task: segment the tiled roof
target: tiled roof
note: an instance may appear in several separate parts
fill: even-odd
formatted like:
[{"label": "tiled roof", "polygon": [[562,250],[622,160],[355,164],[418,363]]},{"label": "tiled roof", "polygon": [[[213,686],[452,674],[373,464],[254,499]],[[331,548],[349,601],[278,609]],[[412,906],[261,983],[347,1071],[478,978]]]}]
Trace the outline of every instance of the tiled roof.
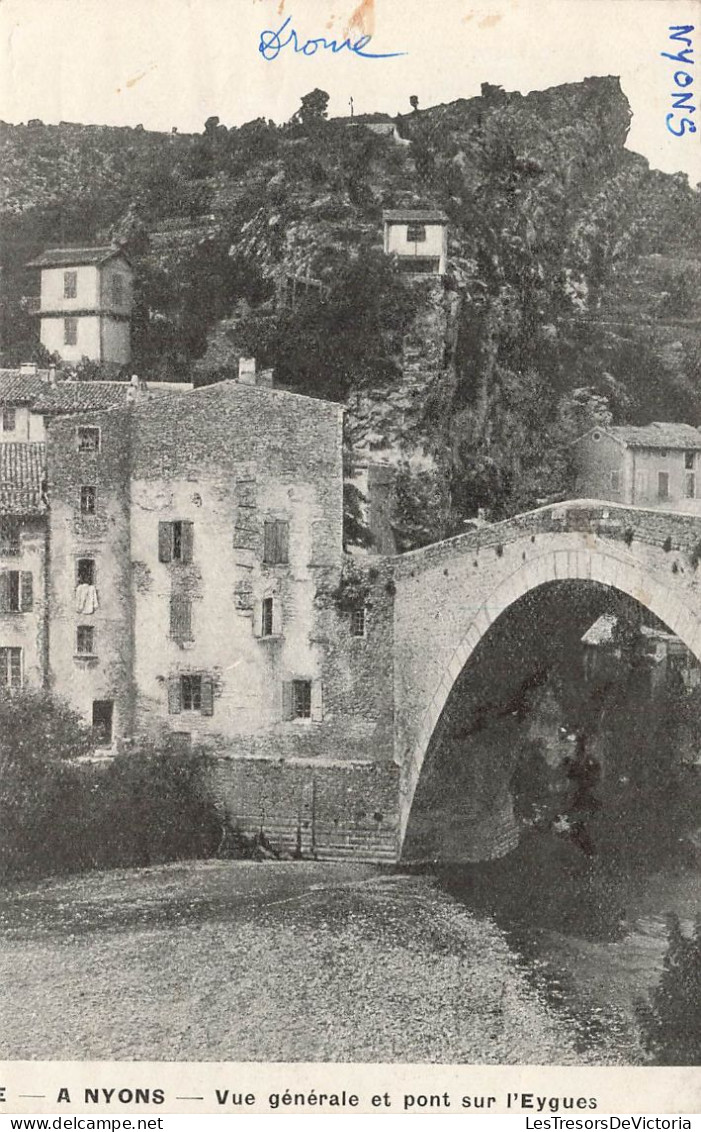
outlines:
[{"label": "tiled roof", "polygon": [[611,643],[613,639],[613,634],[618,622],[617,616],[612,614],[603,614],[596,620],[584,634],[581,639],[582,643],[596,646]]},{"label": "tiled roof", "polygon": [[444,211],[428,209],[389,209],[383,211],[382,217],[385,222],[419,222],[442,224],[448,224],[448,218]]},{"label": "tiled roof", "polygon": [[630,447],[672,449],[701,449],[701,430],[684,423],[654,422],[646,426],[613,426],[603,430]]},{"label": "tiled roof", "polygon": [[46,386],[46,382],[48,378],[48,371],[40,371],[36,374],[26,374],[17,369],[0,369],[0,403],[32,403]]},{"label": "tiled roof", "polygon": [[34,260],[26,265],[33,268],[90,265],[99,265],[117,256],[123,256],[128,262],[128,258],[121,249],[109,246],[93,247],[56,248],[48,249]]},{"label": "tiled roof", "polygon": [[42,484],[45,478],[45,445],[41,443],[0,443],[0,514],[12,514],[21,515],[42,513],[45,508],[42,499]]},{"label": "tiled roof", "polygon": [[82,410],[99,410],[126,404],[127,394],[131,387],[129,382],[64,381],[53,385],[44,384],[38,397],[32,407],[35,412],[44,414],[76,412]]}]

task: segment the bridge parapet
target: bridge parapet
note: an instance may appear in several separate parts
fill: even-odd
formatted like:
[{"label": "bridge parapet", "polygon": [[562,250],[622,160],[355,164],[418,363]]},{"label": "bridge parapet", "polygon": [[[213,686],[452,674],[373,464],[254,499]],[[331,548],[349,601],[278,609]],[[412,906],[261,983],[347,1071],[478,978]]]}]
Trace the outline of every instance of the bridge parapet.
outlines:
[{"label": "bridge parapet", "polygon": [[563,532],[587,532],[599,537],[622,541],[629,546],[636,540],[673,552],[680,552],[690,559],[701,558],[701,515],[620,505],[599,500],[575,499],[542,507],[415,550],[392,559],[396,579],[414,575],[416,571],[438,566],[472,550],[493,549],[499,554],[509,544],[537,534],[557,534]]}]

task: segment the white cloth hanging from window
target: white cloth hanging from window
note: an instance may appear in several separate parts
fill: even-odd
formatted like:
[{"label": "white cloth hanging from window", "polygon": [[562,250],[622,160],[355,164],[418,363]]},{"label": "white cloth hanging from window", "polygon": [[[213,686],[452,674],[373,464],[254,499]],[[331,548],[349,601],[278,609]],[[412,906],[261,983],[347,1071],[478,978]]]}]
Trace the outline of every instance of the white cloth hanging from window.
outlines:
[{"label": "white cloth hanging from window", "polygon": [[77,586],[76,593],[76,612],[86,614],[93,614],[99,606],[96,586],[83,583]]}]

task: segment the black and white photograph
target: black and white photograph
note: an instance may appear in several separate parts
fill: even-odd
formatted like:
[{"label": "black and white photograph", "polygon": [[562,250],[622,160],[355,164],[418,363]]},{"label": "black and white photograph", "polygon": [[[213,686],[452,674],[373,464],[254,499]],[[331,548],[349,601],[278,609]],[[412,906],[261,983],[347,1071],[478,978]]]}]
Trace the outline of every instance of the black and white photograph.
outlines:
[{"label": "black and white photograph", "polygon": [[[701,1059],[701,182],[698,5],[687,0],[361,0],[2,0],[0,33],[0,1061],[616,1067],[699,1067]],[[503,1104],[474,1087],[474,1110]],[[408,1110],[445,1107],[413,1098]]]}]

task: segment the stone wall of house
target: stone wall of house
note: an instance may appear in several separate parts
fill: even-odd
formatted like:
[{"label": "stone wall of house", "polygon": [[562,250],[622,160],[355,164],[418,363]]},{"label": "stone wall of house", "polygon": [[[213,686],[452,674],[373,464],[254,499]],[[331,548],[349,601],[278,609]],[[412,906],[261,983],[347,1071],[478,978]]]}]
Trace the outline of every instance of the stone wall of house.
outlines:
[{"label": "stone wall of house", "polygon": [[[0,516],[0,522],[12,525],[19,534],[19,553],[7,553],[11,546],[0,538],[0,572],[19,572],[20,611],[0,611],[0,648],[21,649],[22,684],[35,688],[41,687],[45,684],[47,639],[46,628],[45,572],[46,568],[46,520],[44,516],[8,516]],[[27,574],[31,574],[31,598],[26,583],[21,577]]]},{"label": "stone wall of house", "polygon": [[[114,410],[61,418],[50,423],[47,450],[47,467],[49,500],[49,665],[51,686],[91,723],[95,701],[113,703],[113,730],[116,737],[130,734],[133,727],[133,627],[131,593],[132,579],[129,494],[131,410]],[[78,560],[94,559],[96,608],[91,610],[90,597],[82,609],[78,608]],[[78,626],[93,628],[95,640],[93,654],[78,652]],[[99,429],[99,448],[95,451],[80,451],[81,428]],[[81,513],[81,488],[85,486],[95,487],[95,513]]]}]

